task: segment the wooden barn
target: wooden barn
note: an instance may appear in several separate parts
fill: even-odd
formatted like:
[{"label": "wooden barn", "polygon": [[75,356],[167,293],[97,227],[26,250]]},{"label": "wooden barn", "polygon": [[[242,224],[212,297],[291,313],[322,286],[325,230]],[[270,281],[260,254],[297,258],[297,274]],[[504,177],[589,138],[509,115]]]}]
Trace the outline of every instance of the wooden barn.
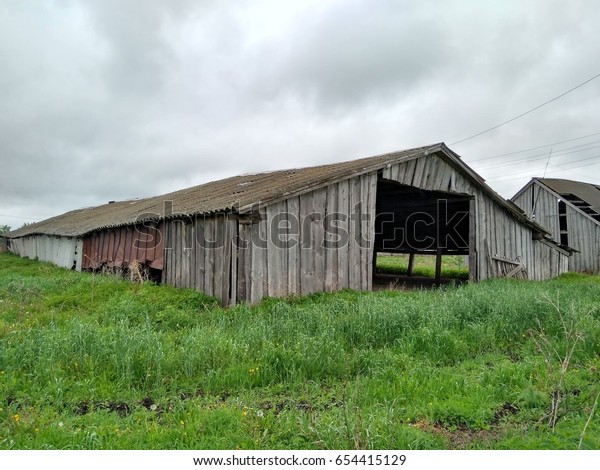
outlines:
[{"label": "wooden barn", "polygon": [[570,247],[575,251],[569,260],[569,271],[576,272],[586,272],[596,274],[600,272],[600,185],[562,179],[538,178],[532,178],[512,199],[527,215],[545,228],[561,245]]},{"label": "wooden barn", "polygon": [[152,198],[116,202],[97,207],[73,211],[9,233],[12,250],[20,255],[41,258],[72,269],[126,268],[134,260],[146,267],[157,280],[176,286],[194,288],[219,298],[225,306],[243,302],[254,303],[267,296],[278,297],[344,289],[371,290],[373,285],[373,265],[378,253],[421,253],[442,255],[455,254],[468,256],[470,280],[475,281],[493,277],[512,277],[540,280],[559,275],[567,270],[569,252],[553,241],[548,231],[527,217],[522,210],[496,193],[446,145],[441,143],[423,147],[335,164],[232,177]]}]

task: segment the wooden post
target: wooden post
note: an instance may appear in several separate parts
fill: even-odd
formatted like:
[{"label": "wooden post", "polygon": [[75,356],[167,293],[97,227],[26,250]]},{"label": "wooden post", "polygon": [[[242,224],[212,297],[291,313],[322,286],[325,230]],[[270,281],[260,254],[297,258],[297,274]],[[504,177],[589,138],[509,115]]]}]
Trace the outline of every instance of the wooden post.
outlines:
[{"label": "wooden post", "polygon": [[377,252],[374,248],[373,250],[372,269],[373,277],[377,272]]},{"label": "wooden post", "polygon": [[497,277],[497,273],[495,260],[492,257],[491,253],[487,239],[484,239],[484,249],[485,249],[488,261],[488,277]]},{"label": "wooden post", "polygon": [[237,291],[236,295],[237,303],[249,301],[251,274],[250,276],[252,266],[251,261],[252,252],[251,239],[251,224],[248,222],[240,220],[238,224],[238,230],[237,251],[238,255],[237,272]]},{"label": "wooden post", "polygon": [[478,273],[478,269],[477,250],[478,246],[477,241],[477,230],[476,221],[477,207],[476,200],[472,198],[469,205],[469,264],[469,282],[475,282],[479,280]]},{"label": "wooden post", "polygon": [[414,261],[415,255],[414,253],[410,253],[409,256],[407,272],[408,277],[413,275]]},{"label": "wooden post", "polygon": [[435,282],[436,286],[440,286],[441,280],[441,275],[442,255],[442,249],[438,248],[436,256],[436,263]]}]

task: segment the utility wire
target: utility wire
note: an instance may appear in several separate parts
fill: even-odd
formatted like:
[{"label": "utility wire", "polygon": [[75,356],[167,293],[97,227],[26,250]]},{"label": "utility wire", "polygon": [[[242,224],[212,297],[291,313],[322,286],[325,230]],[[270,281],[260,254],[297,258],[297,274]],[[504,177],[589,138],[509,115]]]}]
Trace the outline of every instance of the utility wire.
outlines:
[{"label": "utility wire", "polygon": [[[535,169],[530,169],[513,173],[513,175],[518,175],[520,176],[500,177],[493,177],[488,180],[497,183],[495,182],[508,181],[518,179],[525,177],[529,174],[540,171],[544,170],[544,167],[540,167]],[[552,165],[549,171],[554,172],[561,170],[566,171],[570,171],[573,169],[577,169],[581,168],[600,164],[600,161],[594,161],[589,163],[583,164],[579,164],[572,167],[567,167],[556,165],[557,164]]]},{"label": "utility wire", "polygon": [[[593,136],[600,135],[600,132],[577,138],[540,146],[502,154],[494,155],[471,160],[470,161],[471,163],[474,162],[491,159],[523,153],[530,151],[542,149],[548,147],[552,147],[556,145]],[[560,151],[568,150],[600,142],[600,140],[594,140],[586,143],[564,148],[559,150]],[[545,151],[543,154],[538,154],[533,156],[546,155]]]},{"label": "utility wire", "polygon": [[36,220],[43,219],[40,217],[28,217],[18,216],[6,214],[0,214],[0,216],[7,217],[22,219],[32,220]]},{"label": "utility wire", "polygon": [[[511,165],[522,162],[531,162],[539,160],[547,159],[547,153],[543,153],[521,158],[510,160],[481,165],[471,163],[469,164],[478,169],[484,169],[493,168]],[[583,152],[595,149],[600,147],[600,145],[594,145],[594,146],[583,149],[568,151],[564,152],[562,151],[554,152],[553,156],[557,157],[561,157],[567,155]],[[562,150],[569,150],[569,148],[566,148]]]},{"label": "utility wire", "polygon": [[[585,174],[575,172],[570,169],[563,168],[561,167],[557,167],[557,168],[562,170],[573,174],[579,177],[580,178],[589,178],[589,174],[587,175],[583,175]],[[585,166],[587,165],[582,165]]]},{"label": "utility wire", "polygon": [[[552,168],[557,168],[566,169],[565,166],[575,169],[581,167],[600,164],[600,155],[596,155],[594,156],[576,160],[569,162],[560,163],[559,165],[555,164],[550,167]],[[518,171],[510,173],[512,174],[507,179],[505,174],[505,176],[492,177],[488,180],[493,181],[504,181],[512,179],[516,179],[520,177],[515,175],[526,174],[544,170],[544,167],[539,167],[534,169],[525,169]],[[593,160],[592,162],[584,164],[580,164],[580,162],[588,161]]]},{"label": "utility wire", "polygon": [[579,84],[563,93],[519,115],[501,123],[471,136],[455,142],[449,145],[456,145],[479,136],[496,129],[504,125],[514,121],[548,104],[553,102],[577,89],[586,84],[599,77],[600,77],[600,73],[596,75]]},{"label": "utility wire", "polygon": [[[573,172],[571,169],[558,166],[556,165],[549,169],[549,172],[553,173],[560,172],[567,172],[575,174],[581,177],[589,177],[589,175],[585,175],[578,173]],[[522,174],[524,175],[512,177],[500,179],[495,179],[491,182],[496,183],[503,182],[522,179],[528,177],[528,174]],[[584,165],[581,165],[581,167],[596,165],[598,165],[598,162],[595,162]],[[543,170],[543,167],[538,170]],[[574,168],[579,168],[578,166]],[[557,175],[556,177],[561,175]]]}]

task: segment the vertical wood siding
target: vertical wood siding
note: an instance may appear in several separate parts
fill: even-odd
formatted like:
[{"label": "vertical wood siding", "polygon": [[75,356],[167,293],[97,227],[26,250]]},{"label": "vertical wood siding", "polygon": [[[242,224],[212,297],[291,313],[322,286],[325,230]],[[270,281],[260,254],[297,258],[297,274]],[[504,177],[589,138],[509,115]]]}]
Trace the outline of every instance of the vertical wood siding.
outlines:
[{"label": "vertical wood siding", "polygon": [[291,295],[305,295],[317,292],[327,292],[350,288],[360,290],[370,290],[372,286],[372,271],[375,201],[377,174],[373,173],[353,178],[270,205],[260,211],[260,219],[251,224],[239,224],[241,242],[253,240],[238,252],[238,285],[237,300],[255,303],[264,297],[281,297]]},{"label": "vertical wood siding", "polygon": [[569,261],[569,270],[575,272],[600,273],[600,225],[594,221],[584,216],[568,204],[567,207],[567,228],[570,246],[578,251],[572,255]]},{"label": "vertical wood siding", "polygon": [[165,261],[162,276],[162,282],[178,287],[193,288],[217,298],[225,305],[235,303],[236,295],[237,262],[235,245],[237,237],[237,220],[229,214],[208,216],[199,216],[193,218],[172,219],[165,221],[164,225],[165,243],[164,241]]},{"label": "vertical wood siding", "polygon": [[[600,273],[600,224],[584,215],[567,202],[566,206],[568,245],[578,251],[572,254],[568,262],[568,270],[572,272],[579,272]],[[513,201],[529,215],[535,213],[535,220],[551,232],[555,240],[560,240],[560,231],[558,211],[558,198],[556,194],[537,184],[532,184]]]},{"label": "vertical wood siding", "polygon": [[530,272],[530,278],[534,280],[543,280],[558,276],[568,271],[569,257],[556,250],[555,247],[543,241],[537,241],[534,246],[535,268],[531,274]]}]

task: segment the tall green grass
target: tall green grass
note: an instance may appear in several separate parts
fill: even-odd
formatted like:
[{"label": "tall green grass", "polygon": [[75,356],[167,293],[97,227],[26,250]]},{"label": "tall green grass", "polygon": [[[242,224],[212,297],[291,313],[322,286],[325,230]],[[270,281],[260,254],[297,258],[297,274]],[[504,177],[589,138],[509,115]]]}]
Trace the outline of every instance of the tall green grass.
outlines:
[{"label": "tall green grass", "polygon": [[[384,274],[406,275],[408,273],[409,255],[405,254],[399,254],[389,255],[382,253],[377,255],[376,266],[377,272]],[[465,256],[455,255],[446,255],[442,257],[441,272],[442,277],[451,279],[462,280],[467,280],[469,276],[469,270],[464,260]],[[436,269],[436,255],[416,255],[414,259],[413,270],[413,275],[425,277],[434,277]]]},{"label": "tall green grass", "polygon": [[[0,448],[562,448],[576,448],[599,386],[600,354],[599,277],[572,275],[543,283],[500,280],[428,291],[362,293],[349,291],[287,299],[267,299],[257,306],[219,307],[215,300],[194,291],[149,284],[133,284],[115,277],[72,272],[2,253],[0,263]],[[546,299],[558,299],[576,322],[584,340],[578,345],[566,376],[564,410],[554,431],[544,424],[556,377],[531,335],[543,331],[559,353],[566,346],[562,320]],[[583,439],[584,448],[600,448],[600,424],[594,415]]]}]

